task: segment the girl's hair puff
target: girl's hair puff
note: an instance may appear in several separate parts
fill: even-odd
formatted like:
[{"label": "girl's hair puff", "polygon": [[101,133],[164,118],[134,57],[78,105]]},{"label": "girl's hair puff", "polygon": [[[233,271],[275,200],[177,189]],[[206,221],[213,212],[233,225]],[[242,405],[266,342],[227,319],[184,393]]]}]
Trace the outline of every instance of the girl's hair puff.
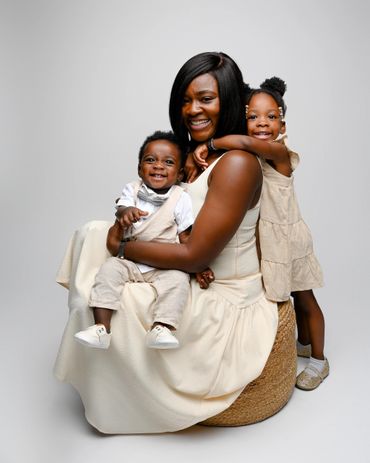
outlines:
[{"label": "girl's hair puff", "polygon": [[282,108],[283,115],[284,117],[286,113],[287,107],[283,98],[287,88],[286,83],[280,78],[275,76],[265,80],[265,81],[261,83],[259,88],[255,89],[250,88],[248,84],[244,84],[245,95],[246,99],[247,106],[253,96],[259,93],[266,93],[273,97],[276,102],[278,106]]}]

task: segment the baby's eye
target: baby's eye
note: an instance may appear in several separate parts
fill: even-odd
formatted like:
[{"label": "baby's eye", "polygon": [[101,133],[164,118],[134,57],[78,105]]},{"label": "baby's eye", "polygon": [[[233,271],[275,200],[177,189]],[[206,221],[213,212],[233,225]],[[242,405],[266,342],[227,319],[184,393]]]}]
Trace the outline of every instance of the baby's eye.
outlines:
[{"label": "baby's eye", "polygon": [[144,161],[145,162],[150,163],[154,163],[155,161],[154,157],[149,157],[149,156],[145,158]]},{"label": "baby's eye", "polygon": [[171,159],[169,159],[164,162],[168,165],[173,165],[176,163]]}]

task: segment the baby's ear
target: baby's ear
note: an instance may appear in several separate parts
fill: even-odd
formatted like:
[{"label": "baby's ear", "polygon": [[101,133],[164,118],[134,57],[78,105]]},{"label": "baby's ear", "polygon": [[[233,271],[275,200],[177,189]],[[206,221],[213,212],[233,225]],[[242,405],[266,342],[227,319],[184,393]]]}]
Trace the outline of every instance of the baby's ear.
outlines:
[{"label": "baby's ear", "polygon": [[285,121],[282,121],[281,123],[281,127],[279,133],[283,135],[284,133],[285,135],[286,129],[286,125]]}]

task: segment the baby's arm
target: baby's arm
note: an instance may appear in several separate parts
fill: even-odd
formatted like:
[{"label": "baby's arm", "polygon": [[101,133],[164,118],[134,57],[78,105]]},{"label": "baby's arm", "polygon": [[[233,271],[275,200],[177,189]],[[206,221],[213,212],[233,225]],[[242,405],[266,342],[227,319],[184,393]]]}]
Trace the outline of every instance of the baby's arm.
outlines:
[{"label": "baby's arm", "polygon": [[[249,152],[271,161],[276,170],[284,175],[290,176],[292,171],[290,161],[290,159],[287,148],[283,143],[260,140],[246,135],[229,135],[212,140],[212,148],[215,150],[233,150],[237,149]],[[205,160],[208,154],[208,146],[204,144],[197,147],[194,152],[194,161],[201,167],[205,169],[208,165]]]},{"label": "baby's arm", "polygon": [[[214,281],[214,276],[213,272],[210,268],[206,268],[204,271],[195,273],[195,277],[201,289],[207,289],[212,281]],[[188,229],[182,232],[178,235],[180,243],[186,243],[190,235],[191,231],[191,227],[188,228]]]}]

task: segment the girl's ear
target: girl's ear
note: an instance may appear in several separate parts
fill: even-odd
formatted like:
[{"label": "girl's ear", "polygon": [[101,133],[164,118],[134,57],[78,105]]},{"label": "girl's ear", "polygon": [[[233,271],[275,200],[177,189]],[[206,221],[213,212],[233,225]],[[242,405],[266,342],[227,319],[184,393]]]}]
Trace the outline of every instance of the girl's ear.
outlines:
[{"label": "girl's ear", "polygon": [[285,121],[282,121],[281,123],[281,127],[279,132],[281,135],[285,134],[286,130],[286,125]]}]

